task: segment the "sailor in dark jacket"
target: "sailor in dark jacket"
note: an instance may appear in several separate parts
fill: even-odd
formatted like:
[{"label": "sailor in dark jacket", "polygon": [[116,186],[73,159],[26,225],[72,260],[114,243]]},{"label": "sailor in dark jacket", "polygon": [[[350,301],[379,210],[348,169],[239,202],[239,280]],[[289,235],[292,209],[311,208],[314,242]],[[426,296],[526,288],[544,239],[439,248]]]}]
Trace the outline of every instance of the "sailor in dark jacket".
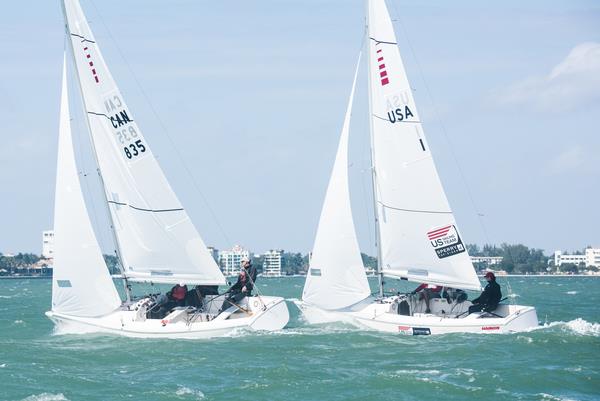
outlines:
[{"label": "sailor in dark jacket", "polygon": [[496,281],[495,273],[489,272],[484,276],[488,282],[481,295],[477,298],[472,301],[473,305],[469,307],[469,313],[477,312],[481,311],[490,312],[494,311],[497,307],[502,297],[500,286]]},{"label": "sailor in dark jacket", "polygon": [[242,258],[242,268],[239,274],[236,282],[228,291],[228,295],[223,304],[222,312],[231,306],[237,304],[245,297],[251,295],[257,275],[257,271],[248,258]]}]

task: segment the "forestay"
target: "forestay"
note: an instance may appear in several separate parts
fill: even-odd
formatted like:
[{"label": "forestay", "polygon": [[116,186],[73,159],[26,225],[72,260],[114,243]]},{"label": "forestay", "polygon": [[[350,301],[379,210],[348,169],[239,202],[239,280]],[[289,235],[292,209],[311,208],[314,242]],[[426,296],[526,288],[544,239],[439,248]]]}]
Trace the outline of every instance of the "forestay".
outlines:
[{"label": "forestay", "polygon": [[340,138],[336,157],[321,214],[309,268],[303,293],[303,301],[317,306],[323,309],[333,310],[352,305],[364,299],[370,295],[370,290],[361,257],[354,226],[351,209],[348,178],[348,152],[349,130],[353,99],[360,60],[359,56],[351,92]]},{"label": "forestay", "polygon": [[55,246],[52,286],[52,310],[56,312],[85,317],[93,317],[105,315],[119,307],[121,301],[107,269],[89,219],[81,189],[73,150],[66,80],[66,61],[63,72],[60,119],[54,221]]},{"label": "forestay", "polygon": [[169,184],[108,69],[79,4],[77,0],[64,0],[63,4],[67,29],[71,44],[95,152],[101,173],[123,265],[125,275],[132,280],[171,283],[182,281],[191,284],[204,284],[211,285],[224,284],[225,280],[219,269]]},{"label": "forestay", "polygon": [[368,0],[369,65],[374,165],[375,197],[379,227],[381,254],[381,265],[385,274],[420,282],[433,283],[467,289],[480,289],[480,284],[458,229],[434,164],[421,124],[397,44],[391,20],[384,0]]}]

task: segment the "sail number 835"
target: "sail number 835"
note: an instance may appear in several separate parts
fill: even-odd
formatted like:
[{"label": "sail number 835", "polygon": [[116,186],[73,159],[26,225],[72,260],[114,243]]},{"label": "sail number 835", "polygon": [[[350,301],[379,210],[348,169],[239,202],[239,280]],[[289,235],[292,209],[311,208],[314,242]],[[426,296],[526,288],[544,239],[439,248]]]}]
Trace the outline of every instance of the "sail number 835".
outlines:
[{"label": "sail number 835", "polygon": [[146,151],[146,148],[142,142],[142,140],[138,140],[133,144],[131,144],[123,148],[125,154],[128,159],[131,159]]}]

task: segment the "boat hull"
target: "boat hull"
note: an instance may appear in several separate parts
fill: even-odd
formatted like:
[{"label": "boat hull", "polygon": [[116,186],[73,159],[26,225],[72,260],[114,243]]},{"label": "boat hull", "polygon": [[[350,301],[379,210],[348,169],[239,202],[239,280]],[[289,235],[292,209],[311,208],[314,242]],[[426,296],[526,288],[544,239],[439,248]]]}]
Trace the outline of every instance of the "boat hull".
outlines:
[{"label": "boat hull", "polygon": [[442,316],[433,314],[417,313],[411,316],[397,314],[393,312],[392,303],[379,301],[372,298],[367,299],[351,307],[339,310],[329,311],[298,301],[294,302],[300,309],[305,320],[312,324],[339,321],[351,323],[359,327],[377,331],[410,335],[434,335],[454,333],[509,333],[529,330],[538,326],[539,324],[535,308],[529,306],[513,305],[500,305],[495,312],[502,317],[493,316],[486,313],[475,313],[459,316]]},{"label": "boat hull", "polygon": [[289,312],[285,300],[280,297],[260,296],[246,298],[240,305],[244,310],[233,307],[210,320],[188,322],[187,320],[169,321],[168,316],[164,319],[141,319],[137,311],[121,309],[101,317],[80,317],[67,315],[54,311],[49,311],[45,314],[55,323],[58,333],[64,334],[75,333],[106,333],[138,338],[202,339],[228,335],[237,330],[268,331],[274,331],[282,329],[289,322]]}]

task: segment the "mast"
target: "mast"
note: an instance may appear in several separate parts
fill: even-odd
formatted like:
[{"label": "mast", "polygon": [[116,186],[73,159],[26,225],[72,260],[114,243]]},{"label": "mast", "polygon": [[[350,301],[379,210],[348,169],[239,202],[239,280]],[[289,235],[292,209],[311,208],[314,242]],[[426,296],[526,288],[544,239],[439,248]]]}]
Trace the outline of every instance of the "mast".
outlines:
[{"label": "mast", "polygon": [[375,164],[374,135],[372,101],[372,94],[371,90],[372,80],[371,76],[372,72],[371,59],[371,53],[370,48],[371,44],[370,31],[369,8],[370,0],[366,0],[366,13],[365,17],[366,21],[367,48],[367,62],[368,66],[367,70],[368,82],[369,124],[370,140],[371,162],[372,187],[373,201],[373,207],[375,224],[376,236],[377,262],[377,269],[379,289],[379,297],[383,297],[384,293],[384,287],[381,250],[380,241],[380,233],[379,220],[377,210],[376,175]]},{"label": "mast", "polygon": [[[91,135],[92,130],[85,98],[81,84],[81,78],[78,70],[76,67],[75,69],[78,79],[80,93],[86,115],[85,119],[90,137],[97,168],[97,172],[102,186],[105,204],[109,218],[111,232],[115,246],[115,254],[121,266],[120,268],[122,275],[123,282],[126,298],[127,301],[131,301],[131,290],[126,276],[125,275],[122,254],[118,237],[116,234],[114,221],[110,211],[107,193],[101,171],[93,135]],[[65,31],[68,38],[69,46],[72,56],[74,53],[73,43],[70,38],[71,33],[70,30],[64,0],[62,0],[61,3],[65,25]]]}]

